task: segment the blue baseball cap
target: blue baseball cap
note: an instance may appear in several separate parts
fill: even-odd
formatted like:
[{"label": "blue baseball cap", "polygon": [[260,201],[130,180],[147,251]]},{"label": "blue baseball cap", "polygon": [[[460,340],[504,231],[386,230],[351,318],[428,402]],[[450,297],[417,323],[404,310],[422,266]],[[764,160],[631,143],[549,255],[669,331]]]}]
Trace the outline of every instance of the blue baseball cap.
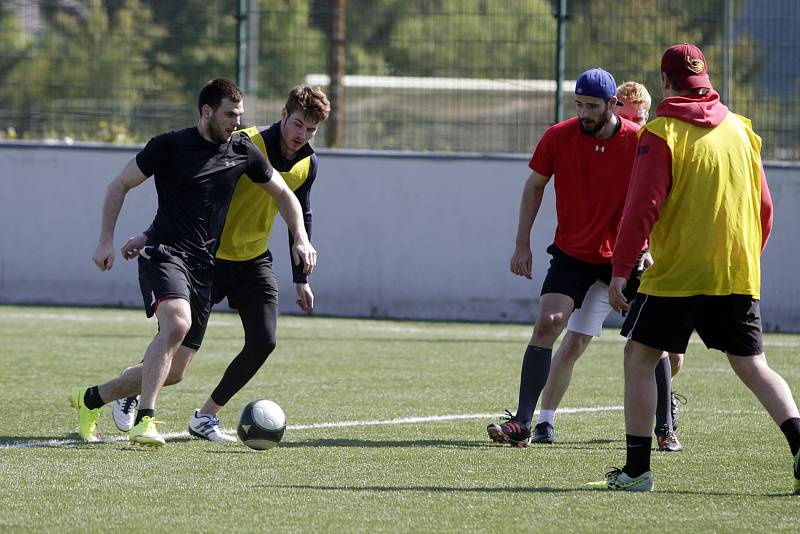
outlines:
[{"label": "blue baseball cap", "polygon": [[593,68],[582,73],[576,81],[575,92],[576,95],[582,95],[600,98],[608,100],[616,95],[617,86],[614,77],[608,72],[600,68]]}]

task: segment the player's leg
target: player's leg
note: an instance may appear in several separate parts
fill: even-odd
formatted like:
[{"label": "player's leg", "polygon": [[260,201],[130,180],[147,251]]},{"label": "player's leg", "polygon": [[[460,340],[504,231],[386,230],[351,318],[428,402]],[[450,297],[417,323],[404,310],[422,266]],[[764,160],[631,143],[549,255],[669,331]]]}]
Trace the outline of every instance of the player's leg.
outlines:
[{"label": "player's leg", "polygon": [[626,444],[626,462],[623,469],[609,472],[605,480],[589,484],[593,488],[634,491],[651,491],[654,485],[650,463],[653,424],[657,400],[655,369],[662,357],[664,351],[680,353],[684,352],[695,325],[699,303],[696,297],[675,298],[657,297],[637,294],[622,329],[622,334],[628,337],[624,355]]},{"label": "player's leg", "polygon": [[655,432],[657,443],[657,450],[663,452],[681,452],[684,448],[674,431],[673,415],[673,397],[670,363],[668,355],[664,353],[657,363],[655,370],[655,379],[657,387],[657,396]]},{"label": "player's leg", "polygon": [[[100,392],[103,398],[115,399],[112,414],[115,424],[120,431],[127,432],[134,426],[135,422],[136,409],[138,405],[141,385],[142,363],[126,368],[119,377],[100,386]],[[181,345],[173,356],[169,372],[163,386],[169,386],[181,382],[196,352],[194,349]]]},{"label": "player's leg", "polygon": [[709,312],[706,321],[698,327],[698,333],[709,348],[715,348],[726,352],[730,364],[741,381],[750,389],[785,435],[794,459],[793,482],[793,492],[800,492],[800,414],[790,388],[784,379],[768,365],[763,349],[763,343],[759,301],[745,295],[731,295],[724,297],[708,297]]},{"label": "player's leg", "polygon": [[156,313],[159,324],[159,331],[145,352],[141,372],[141,392],[134,425],[129,432],[130,443],[148,446],[164,446],[164,440],[156,430],[155,408],[158,395],[169,373],[173,356],[191,327],[192,312],[189,302],[181,298],[172,298],[160,301]]},{"label": "player's leg", "polygon": [[546,383],[549,372],[553,343],[563,329],[573,308],[573,300],[564,294],[548,293],[540,297],[538,317],[531,340],[524,353],[519,386],[518,404],[516,413],[507,417],[507,422],[500,424],[491,424],[486,427],[489,436],[494,442],[505,443],[520,447],[528,446],[531,434],[531,421],[540,394]]},{"label": "player's leg", "polygon": [[734,355],[729,353],[728,358],[731,365],[739,378],[755,395],[785,435],[793,457],[793,489],[794,493],[800,493],[800,415],[789,386],[779,374],[770,368],[763,353],[753,356]]},{"label": "player's leg", "polygon": [[245,333],[245,342],[241,351],[226,369],[225,373],[204,407],[204,412],[216,414],[220,408],[226,405],[231,398],[243,388],[258,371],[276,347],[277,303],[269,303],[248,302],[239,305],[238,309]]},{"label": "player's leg", "polygon": [[552,359],[547,381],[541,395],[542,401],[538,419],[531,436],[531,442],[547,444],[555,442],[554,420],[556,411],[570,383],[574,366],[579,357],[583,354],[591,341],[592,336],[568,330],[561,342],[558,349]]},{"label": "player's leg", "polygon": [[221,408],[253,378],[276,346],[277,303],[244,302],[238,305],[239,314],[244,328],[245,342],[241,351],[230,363],[219,383],[204,404],[193,416],[189,424],[190,431],[193,435],[214,441],[237,441],[221,431],[217,415]]},{"label": "player's leg", "polygon": [[681,370],[683,366],[684,360],[684,354],[678,353],[668,353],[671,373],[671,377],[673,378],[678,375]]},{"label": "player's leg", "polygon": [[574,366],[580,356],[584,353],[592,338],[601,335],[603,322],[611,310],[608,300],[608,286],[600,281],[596,281],[588,290],[580,307],[570,315],[567,325],[567,331],[552,359],[547,382],[542,392],[541,407],[538,420],[531,437],[531,443],[553,443],[555,439],[554,420],[556,411],[570,383]]},{"label": "player's leg", "polygon": [[[189,298],[188,282],[185,269],[181,260],[172,255],[167,248],[159,245],[149,245],[141,252],[138,260],[139,282],[147,317],[153,317],[160,301],[172,299]],[[137,393],[141,387],[141,364],[125,370],[122,375],[102,384],[88,388],[76,388],[71,391],[70,402],[78,412],[80,424],[79,432],[82,438],[88,441],[98,441],[97,424],[102,406],[107,402]],[[157,340],[158,334],[151,344]]]},{"label": "player's leg", "polygon": [[542,390],[545,386],[550,369],[552,346],[565,327],[570,315],[575,307],[580,307],[587,292],[598,277],[594,266],[567,255],[552,244],[547,250],[553,257],[542,288],[537,317],[532,336],[523,358],[520,380],[517,412],[509,416],[507,423],[487,425],[487,432],[493,441],[524,447],[529,444],[531,422],[535,408]]},{"label": "player's leg", "polygon": [[202,407],[194,413],[189,423],[189,432],[196,436],[214,441],[236,441],[220,430],[219,412],[255,375],[276,347],[276,331],[278,311],[278,284],[272,268],[272,254],[268,251],[256,258],[245,262],[220,262],[215,266],[212,301],[219,302],[227,295],[229,305],[238,311],[244,332],[244,346],[237,356],[233,358],[220,381]]},{"label": "player's leg", "polygon": [[[676,393],[673,389],[670,400],[670,414],[672,422],[672,429],[674,432],[678,430],[680,419],[680,406],[681,404],[685,405],[687,402],[687,398],[679,393]],[[674,379],[683,367],[684,358],[684,354],[678,353],[668,353],[671,372],[671,379]]]}]

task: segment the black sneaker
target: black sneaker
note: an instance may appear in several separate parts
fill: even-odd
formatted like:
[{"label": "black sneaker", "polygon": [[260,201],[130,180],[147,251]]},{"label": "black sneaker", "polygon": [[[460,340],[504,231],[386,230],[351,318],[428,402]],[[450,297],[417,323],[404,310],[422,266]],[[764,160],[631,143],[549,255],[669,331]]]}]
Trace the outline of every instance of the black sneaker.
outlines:
[{"label": "black sneaker", "polygon": [[673,431],[677,431],[678,429],[680,417],[679,410],[679,404],[685,405],[687,402],[687,398],[683,395],[672,392],[671,401],[671,409],[672,427]]},{"label": "black sneaker", "polygon": [[500,417],[507,422],[500,424],[491,423],[487,427],[487,432],[491,440],[498,443],[507,443],[512,446],[523,448],[528,447],[530,442],[531,432],[517,421],[511,413],[506,410],[506,416]]},{"label": "black sneaker", "polygon": [[554,443],[554,428],[549,422],[542,422],[535,426],[531,439],[531,443],[535,443],[550,444]]},{"label": "black sneaker", "polygon": [[683,445],[679,442],[677,437],[672,430],[666,432],[657,434],[658,451],[665,452],[680,452],[684,450]]}]

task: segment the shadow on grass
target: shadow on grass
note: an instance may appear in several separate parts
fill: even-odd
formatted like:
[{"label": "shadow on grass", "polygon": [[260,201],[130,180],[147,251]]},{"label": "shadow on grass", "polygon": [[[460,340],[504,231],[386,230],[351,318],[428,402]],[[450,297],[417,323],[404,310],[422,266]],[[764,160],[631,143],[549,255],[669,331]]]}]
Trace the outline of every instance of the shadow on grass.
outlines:
[{"label": "shadow on grass", "polygon": [[[103,441],[97,442],[87,442],[82,440],[77,432],[65,435],[57,436],[0,436],[0,450],[18,449],[23,448],[51,447],[70,448],[89,448],[102,445],[122,445],[124,449],[136,450],[128,444],[126,435],[116,434],[112,436],[104,436]],[[188,437],[171,437],[167,440],[167,444],[191,441],[195,438]]]},{"label": "shadow on grass", "polygon": [[[606,490],[598,490],[581,486],[569,488],[517,486],[507,487],[463,487],[441,486],[348,486],[293,484],[257,484],[249,487],[253,489],[290,489],[328,491],[377,492],[413,492],[436,493],[577,493],[585,492],[592,493],[613,493]],[[661,494],[673,495],[712,496],[728,497],[737,496],[751,497],[790,498],[800,499],[800,496],[789,493],[773,493],[702,491],[679,491],[671,490],[663,491],[657,490],[651,494],[642,494],[643,498],[650,495],[656,498]],[[626,495],[627,499],[633,497]]]},{"label": "shadow on grass", "polygon": [[[572,450],[577,449],[598,450],[598,447],[591,446],[594,441],[601,444],[615,442],[615,440],[593,440],[593,442],[560,442],[556,445],[533,445],[527,448],[521,448],[511,447],[507,445],[494,443],[489,440],[483,441],[445,440],[438,439],[430,440],[378,440],[331,438],[315,439],[284,442],[279,447],[283,449],[292,448],[379,448],[412,447],[460,449],[470,450],[479,449],[494,449],[503,450],[510,449],[523,451],[528,450],[532,451],[539,450],[545,451],[554,450]],[[209,453],[226,454],[230,452],[243,452],[232,450],[214,450]],[[617,443],[624,440],[616,440]]]},{"label": "shadow on grass", "polygon": [[318,447],[328,448],[341,447],[375,448],[394,447],[438,447],[471,449],[476,448],[492,447],[496,445],[488,441],[484,442],[472,442],[461,440],[374,440],[352,439],[326,439],[314,439],[281,443],[280,448],[295,448]]},{"label": "shadow on grass", "polygon": [[477,343],[496,344],[519,344],[519,339],[510,338],[493,338],[489,339],[472,337],[473,338],[446,338],[424,337],[400,336],[395,337],[365,336],[354,336],[348,335],[347,337],[325,336],[309,336],[286,334],[282,334],[281,340],[293,340],[305,342],[312,341],[332,342],[353,341],[383,343],[427,343],[450,344],[473,344]]}]

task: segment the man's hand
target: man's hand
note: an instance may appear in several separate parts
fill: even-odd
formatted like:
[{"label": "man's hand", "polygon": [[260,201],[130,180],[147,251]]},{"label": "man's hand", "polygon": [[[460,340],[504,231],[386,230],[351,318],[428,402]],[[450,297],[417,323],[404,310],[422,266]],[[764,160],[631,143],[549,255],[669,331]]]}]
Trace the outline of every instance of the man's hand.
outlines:
[{"label": "man's hand", "polygon": [[144,234],[140,234],[135,236],[130,237],[121,248],[121,252],[122,256],[126,261],[137,257],[139,252],[146,243],[148,237]]},{"label": "man's hand", "polygon": [[303,272],[308,275],[312,273],[317,261],[317,252],[308,240],[295,240],[292,249],[292,256],[294,264],[299,265],[301,261],[304,267]]},{"label": "man's hand", "polygon": [[300,309],[306,313],[310,313],[313,311],[314,303],[314,296],[308,283],[296,283],[295,285],[297,294],[297,298],[296,302]]},{"label": "man's hand", "polygon": [[92,259],[96,266],[102,271],[106,271],[111,269],[113,265],[115,256],[112,243],[98,243],[97,247]]},{"label": "man's hand", "polygon": [[627,311],[631,308],[623,294],[623,291],[627,284],[627,279],[624,277],[613,277],[609,286],[609,303],[614,310],[621,311]]},{"label": "man's hand", "polygon": [[532,277],[532,255],[530,247],[523,247],[517,246],[510,262],[511,273],[531,279]]}]

